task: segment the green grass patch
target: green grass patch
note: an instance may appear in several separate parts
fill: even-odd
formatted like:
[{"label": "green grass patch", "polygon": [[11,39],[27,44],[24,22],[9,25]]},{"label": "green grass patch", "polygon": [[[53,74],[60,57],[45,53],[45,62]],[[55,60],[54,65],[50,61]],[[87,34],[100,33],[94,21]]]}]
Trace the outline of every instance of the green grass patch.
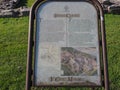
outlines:
[{"label": "green grass patch", "polygon": [[27,0],[27,6],[30,7],[33,5],[36,0]]},{"label": "green grass patch", "polygon": [[26,66],[26,56],[27,48],[28,26],[28,17],[22,17],[20,18],[1,18],[0,21],[0,90],[24,90],[25,82]]},{"label": "green grass patch", "polygon": [[107,40],[107,44],[108,54],[109,68],[109,72],[110,82],[111,90],[120,90],[120,15],[106,15],[106,28],[107,38],[106,36]]},{"label": "green grass patch", "polygon": [[31,7],[34,3],[36,0],[20,0],[19,4],[15,7],[18,8],[21,6],[24,6]]},{"label": "green grass patch", "polygon": [[[28,26],[29,18],[27,17],[22,17],[18,18],[0,18],[0,90],[25,90],[26,67],[27,55],[27,48]],[[106,23],[105,21],[106,26],[107,42],[108,55],[109,67],[110,85],[111,90],[120,90],[120,15],[111,15],[107,14],[109,15],[105,15]],[[79,89],[78,87],[74,88],[69,88],[69,87],[67,88],[58,88],[58,90],[91,90],[89,89]],[[56,90],[56,88],[47,88],[46,90]],[[44,89],[33,88],[32,90],[44,90]],[[29,4],[30,5],[33,3]],[[101,90],[103,89],[98,89]]]}]

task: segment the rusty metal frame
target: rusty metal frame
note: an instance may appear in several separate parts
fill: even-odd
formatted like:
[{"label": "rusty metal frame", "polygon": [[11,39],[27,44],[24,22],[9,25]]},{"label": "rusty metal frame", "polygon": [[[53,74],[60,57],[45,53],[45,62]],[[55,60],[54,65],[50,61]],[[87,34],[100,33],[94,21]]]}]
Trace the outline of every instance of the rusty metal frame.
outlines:
[{"label": "rusty metal frame", "polygon": [[[33,84],[32,85],[36,87],[51,87],[52,86],[52,87],[57,87],[58,86],[58,87],[62,87],[62,86],[68,87],[71,86],[71,87],[75,87],[78,86],[78,85],[39,85],[37,86],[37,85],[35,85],[35,72],[34,72],[35,70],[33,70]],[[100,72],[100,79],[101,81],[100,81],[101,85],[82,85],[83,84],[79,85],[80,87],[101,87],[102,86],[102,75],[101,72]],[[98,13],[97,7],[94,6],[94,8],[96,9],[96,12],[97,12],[97,21],[99,23],[99,17],[98,17],[100,15]],[[35,49],[35,52],[36,52],[36,37],[35,37],[35,39],[34,39],[34,49]],[[81,2],[86,2],[92,5],[92,3],[91,2],[88,2],[83,0]],[[41,5],[43,5],[44,3],[49,3],[49,1],[46,2],[42,2]],[[98,41],[101,39],[99,38],[99,31],[98,31]],[[37,7],[35,13],[37,13],[37,11],[39,7]],[[35,19],[37,19],[37,17],[36,14],[35,14]],[[99,47],[98,47],[100,49],[100,42],[98,42],[99,43]],[[51,3],[52,1],[56,1],[56,0],[51,0]],[[61,0],[58,1],[56,2],[61,2]],[[71,0],[72,2],[75,2],[75,1]],[[36,60],[35,57],[34,57],[34,60]],[[102,53],[99,51],[100,54]],[[79,0],[76,0],[76,1],[79,1]],[[37,23],[37,20],[36,20],[36,23]],[[36,33],[34,35],[36,36]],[[36,53],[34,53],[34,56]],[[35,66],[35,63],[34,63],[34,66]],[[67,2],[68,0],[66,0]],[[62,1],[65,1],[65,0]],[[101,71],[101,68],[100,71]],[[99,26],[98,27],[99,28]],[[99,58],[101,60],[101,59]],[[37,28],[36,29],[37,29]],[[100,56],[100,55],[99,55]],[[35,62],[35,61],[34,61]],[[100,62],[99,63],[100,63]],[[100,66],[101,67],[101,66]],[[35,68],[35,67],[34,67]]]},{"label": "rusty metal frame", "polygon": [[[33,59],[32,59],[34,55],[33,54],[34,39],[34,35],[35,29],[34,31],[35,25],[34,27],[35,21],[35,16],[37,7],[44,3],[44,2],[53,1],[85,1],[89,2],[95,6],[99,15],[100,30],[101,36],[101,40],[102,54],[103,74],[102,74],[104,78],[103,79],[103,86],[105,89],[106,90],[110,90],[109,83],[108,67],[107,55],[106,40],[105,25],[104,15],[102,7],[100,3],[96,0],[43,0],[45,1],[41,0],[37,0],[32,7],[30,12],[29,27],[28,42],[28,49],[27,60],[26,75],[26,90],[30,90],[32,85],[33,77],[32,78],[33,72],[33,62],[32,64],[33,60],[32,62]],[[94,90],[96,86],[86,86],[88,87],[94,88],[92,89]],[[85,86],[81,86],[84,87],[85,87]],[[54,85],[53,87],[55,87]],[[100,87],[99,85],[98,87]]]}]

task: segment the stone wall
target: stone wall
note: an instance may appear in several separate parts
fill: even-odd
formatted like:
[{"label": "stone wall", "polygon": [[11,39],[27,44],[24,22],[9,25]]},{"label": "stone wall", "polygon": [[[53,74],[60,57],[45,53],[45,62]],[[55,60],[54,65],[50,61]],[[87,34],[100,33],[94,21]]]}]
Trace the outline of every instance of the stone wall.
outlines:
[{"label": "stone wall", "polygon": [[116,14],[120,14],[120,0],[99,0],[103,7],[105,13],[111,13]]},{"label": "stone wall", "polygon": [[29,15],[29,13],[30,9],[26,7],[24,7],[24,6],[16,9],[16,7],[20,1],[21,0],[0,0],[0,17],[12,17],[25,16]]},{"label": "stone wall", "polygon": [[21,0],[0,0],[0,10],[12,9],[16,7],[16,6],[19,2]]},{"label": "stone wall", "polygon": [[98,0],[101,2],[107,1],[114,2],[115,3],[120,2],[120,0]]},{"label": "stone wall", "polygon": [[[25,16],[29,15],[30,8],[24,7],[16,8],[18,9],[15,8],[20,1],[21,0],[0,0],[0,17],[12,17]],[[107,13],[120,14],[120,0],[99,0],[103,7],[105,13]]]},{"label": "stone wall", "polygon": [[30,8],[22,7],[15,9],[4,10],[0,11],[0,18],[9,17],[17,17],[24,16],[28,16],[30,11]]}]

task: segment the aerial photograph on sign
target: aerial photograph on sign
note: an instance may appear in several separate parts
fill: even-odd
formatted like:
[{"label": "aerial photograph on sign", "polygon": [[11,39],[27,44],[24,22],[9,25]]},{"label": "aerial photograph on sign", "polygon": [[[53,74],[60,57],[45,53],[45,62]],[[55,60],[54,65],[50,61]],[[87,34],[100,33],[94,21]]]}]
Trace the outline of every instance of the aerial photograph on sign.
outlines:
[{"label": "aerial photograph on sign", "polygon": [[[60,50],[62,50],[61,53],[61,67],[64,72],[63,76],[80,76],[78,75],[85,76],[83,75],[93,76],[97,75],[97,63],[96,56],[80,51],[79,48],[75,48],[77,49],[69,47],[68,47],[64,47]],[[90,48],[88,48],[89,52],[90,50],[91,49],[93,52],[95,48]]]}]

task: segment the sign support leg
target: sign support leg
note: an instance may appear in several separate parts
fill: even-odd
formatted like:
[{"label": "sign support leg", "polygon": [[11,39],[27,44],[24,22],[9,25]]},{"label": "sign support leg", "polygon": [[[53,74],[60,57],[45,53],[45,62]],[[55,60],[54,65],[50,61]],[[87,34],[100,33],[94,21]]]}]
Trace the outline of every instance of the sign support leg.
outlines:
[{"label": "sign support leg", "polygon": [[91,88],[91,90],[95,90],[95,88]]}]

